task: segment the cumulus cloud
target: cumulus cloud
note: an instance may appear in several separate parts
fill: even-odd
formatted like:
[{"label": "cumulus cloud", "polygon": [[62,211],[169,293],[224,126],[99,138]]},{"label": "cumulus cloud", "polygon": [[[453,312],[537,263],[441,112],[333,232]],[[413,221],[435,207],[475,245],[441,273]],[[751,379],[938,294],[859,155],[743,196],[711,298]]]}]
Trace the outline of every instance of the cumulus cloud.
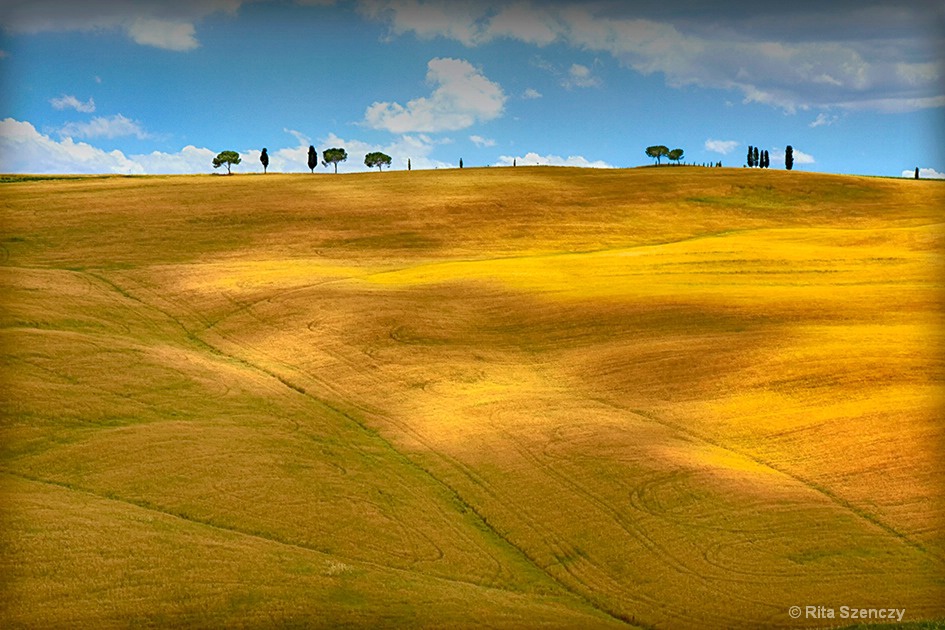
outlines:
[{"label": "cumulus cloud", "polygon": [[562,84],[567,88],[579,87],[580,88],[599,87],[602,83],[601,79],[593,75],[592,71],[589,67],[574,63],[569,69],[566,78],[563,79]]},{"label": "cumulus cloud", "polygon": [[[792,146],[793,150],[794,165],[798,165],[815,164],[815,158],[811,155],[804,152]],[[771,162],[783,165],[785,162],[785,154],[783,149],[778,148],[769,150],[769,157]]]},{"label": "cumulus cloud", "polygon": [[468,61],[448,58],[434,58],[428,64],[427,82],[436,87],[430,96],[413,99],[405,105],[388,102],[375,102],[365,111],[365,124],[376,129],[383,129],[396,133],[453,131],[467,128],[478,122],[488,121],[502,115],[506,97],[501,87],[487,78]]},{"label": "cumulus cloud", "polygon": [[543,97],[542,93],[535,89],[531,88],[526,88],[523,92],[521,98],[528,100],[539,99]]},{"label": "cumulus cloud", "polygon": [[79,100],[73,95],[64,95],[60,97],[51,99],[50,100],[51,105],[58,110],[62,110],[70,108],[83,113],[91,113],[95,111],[95,104],[92,98],[84,102]]},{"label": "cumulus cloud", "polygon": [[501,155],[495,165],[498,166],[511,166],[515,163],[520,166],[544,165],[555,166],[568,166],[592,168],[613,168],[615,167],[601,160],[591,161],[580,155],[564,157],[552,154],[544,155],[540,155],[534,152],[527,152],[526,154],[518,156],[511,156]]},{"label": "cumulus cloud", "polygon": [[707,139],[704,144],[704,148],[709,151],[726,155],[730,153],[740,145],[739,141],[729,140],[723,140]]},{"label": "cumulus cloud", "polygon": [[[933,168],[919,168],[919,174],[921,179],[945,179],[945,173],[939,172]],[[914,169],[910,170],[906,170],[902,171],[902,177],[909,178],[913,178],[915,173]]]},{"label": "cumulus cloud", "polygon": [[476,146],[482,148],[487,147],[491,147],[496,145],[496,141],[492,139],[485,138],[481,136],[477,135],[471,135],[469,138]]},{"label": "cumulus cloud", "polygon": [[[460,4],[444,0],[362,0],[362,5],[370,5],[368,15],[387,22],[393,35],[412,33],[424,38],[445,37],[473,47],[503,37],[541,46],[558,42],[581,50],[607,52],[624,65],[645,75],[660,73],[673,88],[691,85],[739,91],[745,101],[771,105],[791,112],[812,107],[905,111],[945,105],[942,83],[941,36],[933,27],[945,18],[945,10],[927,5],[890,5],[879,0],[823,3],[808,11],[789,12],[756,4],[731,10],[713,5],[711,11],[691,2],[678,9],[672,3],[648,4],[629,3],[535,2],[468,1]],[[825,25],[844,24],[843,36]]]},{"label": "cumulus cloud", "polygon": [[[39,132],[28,122],[8,118],[0,121],[0,172],[15,173],[74,174],[184,174],[213,172],[211,161],[218,151],[189,145],[176,152],[154,151],[150,153],[126,155],[119,150],[107,151],[84,142],[78,142],[69,137],[57,140]],[[270,150],[270,172],[307,172],[307,149],[313,143],[320,152],[329,147],[344,147],[349,155],[348,161],[339,165],[339,172],[352,172],[368,170],[362,161],[368,152],[381,151],[393,157],[392,168],[406,169],[408,158],[413,169],[449,168],[456,165],[434,159],[431,154],[439,146],[451,143],[450,139],[434,139],[424,134],[403,135],[386,144],[375,144],[355,139],[347,139],[331,134],[314,142],[298,131],[286,129],[286,133],[294,137],[298,145]],[[260,150],[240,150],[241,163],[233,167],[233,172],[261,172]]]},{"label": "cumulus cloud", "polygon": [[155,152],[128,156],[119,150],[107,151],[84,142],[77,142],[69,136],[59,141],[37,131],[33,125],[28,122],[8,118],[0,121],[0,172],[20,173],[67,174],[171,174],[208,172],[212,169],[211,162],[216,153],[206,148],[187,146],[175,153]]},{"label": "cumulus cloud", "polygon": [[517,2],[498,10],[497,14],[492,17],[488,24],[488,28],[478,32],[476,38],[482,40],[500,37],[515,39],[540,46],[551,44],[560,38],[562,26],[552,13],[544,12],[536,12],[531,4],[526,2]]},{"label": "cumulus cloud", "polygon": [[27,2],[6,3],[0,10],[0,22],[9,32],[30,34],[44,32],[81,31],[87,32],[120,30],[138,44],[174,51],[189,51],[200,45],[196,36],[196,23],[210,15],[221,12],[234,13],[243,4],[251,0],[142,0],[134,2],[123,0],[97,0],[85,2],[66,0],[31,0]]},{"label": "cumulus cloud", "polygon": [[794,149],[793,155],[795,163],[803,165],[806,164],[814,164],[815,160],[813,156],[802,151]]},{"label": "cumulus cloud", "polygon": [[358,4],[359,11],[368,17],[389,22],[391,35],[401,35],[410,32],[423,39],[442,37],[455,40],[468,45],[477,44],[480,38],[480,30],[477,21],[482,8],[474,3],[440,2],[421,2],[417,0],[361,0]]},{"label": "cumulus cloud", "polygon": [[96,117],[87,122],[71,122],[64,125],[59,131],[60,135],[87,139],[96,138],[110,138],[134,136],[140,139],[146,139],[152,137],[141,126],[139,122],[130,119],[120,114],[109,117]]},{"label": "cumulus cloud", "polygon": [[212,167],[212,160],[218,153],[206,148],[199,148],[189,144],[176,153],[168,153],[156,151],[146,154],[133,155],[129,158],[141,168],[140,172],[150,174],[179,174],[202,173],[210,171]]},{"label": "cumulus cloud", "polygon": [[130,23],[127,27],[127,31],[132,40],[139,44],[152,46],[174,51],[186,51],[194,49],[199,45],[195,36],[196,29],[192,23],[180,21],[149,18],[138,18]]},{"label": "cumulus cloud", "polygon": [[29,123],[7,118],[0,122],[0,172],[17,173],[66,173],[87,174],[110,173],[133,174],[145,172],[143,167],[127,157],[120,151],[107,152],[83,142],[76,142],[70,137],[58,142],[45,135],[40,133]]}]

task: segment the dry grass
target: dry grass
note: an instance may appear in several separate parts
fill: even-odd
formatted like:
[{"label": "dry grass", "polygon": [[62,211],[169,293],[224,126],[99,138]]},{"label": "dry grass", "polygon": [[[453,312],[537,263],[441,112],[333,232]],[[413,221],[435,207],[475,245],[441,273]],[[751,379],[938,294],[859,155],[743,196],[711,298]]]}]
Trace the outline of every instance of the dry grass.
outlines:
[{"label": "dry grass", "polygon": [[328,176],[109,178],[1,183],[3,396],[3,621],[28,625],[208,625],[607,626],[631,621],[658,627],[794,626],[789,605],[896,606],[912,621],[945,617],[945,496],[940,458],[943,441],[943,207],[945,188],[940,183],[722,169],[665,168],[627,171],[521,168]]}]

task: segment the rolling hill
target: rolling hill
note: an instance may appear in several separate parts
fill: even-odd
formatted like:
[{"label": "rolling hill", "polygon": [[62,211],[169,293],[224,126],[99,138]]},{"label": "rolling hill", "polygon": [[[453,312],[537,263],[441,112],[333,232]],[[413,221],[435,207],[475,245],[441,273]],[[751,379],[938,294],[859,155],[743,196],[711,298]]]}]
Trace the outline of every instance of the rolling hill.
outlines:
[{"label": "rolling hill", "polygon": [[2,372],[0,624],[6,627],[169,625],[261,627],[821,627],[825,620],[790,617],[790,606],[904,607],[906,622],[945,618],[945,363],[943,359],[945,188],[942,183],[775,171],[673,167],[607,171],[534,167],[325,175],[14,178],[0,184]]}]

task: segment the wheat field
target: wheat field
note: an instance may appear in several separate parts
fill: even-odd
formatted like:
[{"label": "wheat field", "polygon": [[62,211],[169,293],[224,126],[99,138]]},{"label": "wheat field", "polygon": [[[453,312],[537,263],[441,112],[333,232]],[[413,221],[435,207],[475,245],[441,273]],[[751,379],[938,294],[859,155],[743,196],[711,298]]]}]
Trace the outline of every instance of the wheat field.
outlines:
[{"label": "wheat field", "polygon": [[20,178],[0,182],[2,371],[0,624],[4,627],[642,627],[646,628],[821,627],[856,623],[791,618],[790,606],[904,607],[906,623],[945,620],[945,332],[945,184],[932,182],[775,171],[670,167],[607,171],[531,167],[324,175]]}]

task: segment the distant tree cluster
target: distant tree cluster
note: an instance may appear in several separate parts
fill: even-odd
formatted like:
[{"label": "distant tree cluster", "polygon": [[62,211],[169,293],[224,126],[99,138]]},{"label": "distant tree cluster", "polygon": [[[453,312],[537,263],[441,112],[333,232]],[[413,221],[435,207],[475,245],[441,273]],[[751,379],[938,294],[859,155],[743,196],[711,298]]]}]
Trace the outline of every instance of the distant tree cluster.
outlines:
[{"label": "distant tree cluster", "polygon": [[661,159],[665,157],[671,162],[674,162],[678,165],[684,157],[684,150],[680,148],[676,148],[671,150],[665,145],[655,145],[646,148],[645,152],[647,156],[657,161],[657,165],[661,164]]},{"label": "distant tree cluster", "polygon": [[[664,145],[654,145],[645,148],[645,154],[656,161],[657,165],[661,164],[661,159],[665,157],[670,161],[679,164],[684,155],[682,148],[670,150]],[[766,169],[770,167],[770,156],[768,150],[762,150],[758,147],[749,145],[746,158],[746,166]],[[790,171],[794,165],[793,149],[789,144],[785,151],[785,168]],[[721,167],[722,161],[712,163],[703,163],[702,166]]]},{"label": "distant tree cluster", "polygon": [[[659,165],[664,157],[670,162],[679,165],[685,156],[684,150],[680,148],[669,149],[666,145],[654,145],[646,148],[645,153]],[[323,151],[321,165],[326,167],[331,164],[336,174],[340,162],[348,161],[348,154],[344,148],[333,147]],[[769,152],[749,145],[746,160],[748,167],[768,168],[770,164]],[[231,165],[238,165],[241,161],[239,153],[232,151],[222,151],[212,161],[214,168],[226,166],[227,174],[231,174]],[[380,172],[384,166],[390,168],[392,161],[391,156],[378,151],[365,154],[364,163],[369,168],[377,167]],[[314,146],[309,145],[306,164],[313,174],[319,162],[319,155]],[[790,171],[793,167],[793,149],[789,144],[785,151],[785,168]],[[268,170],[270,160],[267,149],[263,148],[259,158],[264,170],[264,175]],[[722,167],[722,161],[712,163],[701,163],[702,167]],[[412,170],[411,160],[407,159],[407,171]],[[465,166],[461,157],[459,163],[460,170]],[[513,166],[517,166],[517,160],[513,159]]]},{"label": "distant tree cluster", "polygon": [[[215,169],[226,165],[227,174],[231,174],[231,166],[240,164],[241,160],[239,153],[234,151],[222,151],[211,161]],[[348,160],[348,154],[344,148],[328,148],[322,154],[323,159],[322,165],[326,167],[330,164],[334,166],[335,173],[337,173],[337,164]],[[366,155],[364,164],[372,168],[376,166],[380,171],[383,166],[390,166],[393,158],[381,152],[371,152]],[[311,172],[318,166],[319,160],[318,151],[311,144],[308,149],[307,160],[307,165]],[[267,172],[270,160],[267,148],[263,148],[259,158],[264,170],[264,174]],[[408,158],[408,170],[410,170],[410,162]]]},{"label": "distant tree cluster", "polygon": [[761,151],[756,147],[748,146],[747,165],[749,167],[768,168],[770,164],[769,154],[767,150]]},{"label": "distant tree cluster", "polygon": [[[645,153],[648,157],[655,159],[658,166],[661,162],[661,159],[665,157],[671,162],[673,162],[677,165],[681,164],[684,157],[685,157],[684,150],[680,148],[670,149],[664,145],[656,145],[645,148]],[[705,162],[700,164],[692,163],[687,163],[688,166],[717,167],[722,167],[722,161],[709,163]]]}]

